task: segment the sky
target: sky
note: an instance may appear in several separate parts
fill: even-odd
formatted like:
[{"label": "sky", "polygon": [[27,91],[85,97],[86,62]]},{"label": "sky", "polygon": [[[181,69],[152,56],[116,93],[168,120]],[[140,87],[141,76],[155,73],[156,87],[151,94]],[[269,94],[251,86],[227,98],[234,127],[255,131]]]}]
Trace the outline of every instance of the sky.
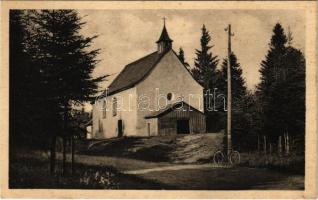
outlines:
[{"label": "sky", "polygon": [[92,48],[102,49],[97,58],[101,60],[93,73],[94,77],[106,74],[110,74],[109,79],[101,84],[101,88],[107,87],[123,68],[127,64],[155,51],[157,47],[155,42],[157,41],[161,33],[163,25],[163,17],[167,18],[166,25],[170,37],[173,41],[173,48],[177,53],[180,47],[184,49],[186,61],[192,66],[194,65],[195,49],[200,48],[201,27],[204,23],[210,33],[211,37],[210,45],[214,45],[211,50],[213,55],[217,55],[220,60],[219,64],[219,68],[227,53],[227,32],[224,30],[228,24],[231,24],[234,35],[232,38],[232,51],[236,54],[243,71],[243,76],[249,89],[254,89],[260,78],[259,70],[261,61],[265,58],[272,33],[272,29],[277,22],[281,23],[287,33],[288,27],[293,35],[293,46],[304,52],[305,46],[305,11],[299,10],[257,10],[78,10],[80,15],[86,23],[81,32],[83,35],[88,36],[98,35],[93,44]]}]

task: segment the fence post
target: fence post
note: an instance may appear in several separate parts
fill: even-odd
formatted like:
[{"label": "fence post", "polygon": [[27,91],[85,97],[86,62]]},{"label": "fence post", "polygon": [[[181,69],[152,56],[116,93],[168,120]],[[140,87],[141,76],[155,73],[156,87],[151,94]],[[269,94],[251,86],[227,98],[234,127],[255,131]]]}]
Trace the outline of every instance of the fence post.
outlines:
[{"label": "fence post", "polygon": [[66,172],[66,139],[65,134],[62,138],[63,144],[63,148],[62,148],[63,150],[62,155],[63,153],[62,164],[62,176],[65,176]]},{"label": "fence post", "polygon": [[71,142],[71,173],[73,176],[74,172],[74,152],[75,146],[74,135],[72,135]]},{"label": "fence post", "polygon": [[257,145],[258,153],[260,153],[260,137],[258,133],[257,136],[258,144]]},{"label": "fence post", "polygon": [[50,174],[53,175],[55,174],[55,168],[56,152],[56,136],[53,136],[51,141],[50,154]]},{"label": "fence post", "polygon": [[282,136],[279,136],[278,141],[278,152],[280,156],[282,152]]},{"label": "fence post", "polygon": [[266,155],[267,154],[266,143],[266,136],[264,136],[264,154]]},{"label": "fence post", "polygon": [[286,133],[286,153],[288,156],[289,152],[289,135],[287,131]]}]

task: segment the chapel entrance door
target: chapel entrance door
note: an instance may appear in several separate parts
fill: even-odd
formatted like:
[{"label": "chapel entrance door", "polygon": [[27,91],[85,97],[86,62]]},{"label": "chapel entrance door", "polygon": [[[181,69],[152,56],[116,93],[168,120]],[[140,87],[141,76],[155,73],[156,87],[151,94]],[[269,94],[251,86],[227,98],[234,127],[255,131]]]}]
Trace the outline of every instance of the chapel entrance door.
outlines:
[{"label": "chapel entrance door", "polygon": [[123,129],[122,120],[120,120],[122,119],[118,120],[118,128],[117,126],[118,133],[118,137],[122,137],[123,135]]}]

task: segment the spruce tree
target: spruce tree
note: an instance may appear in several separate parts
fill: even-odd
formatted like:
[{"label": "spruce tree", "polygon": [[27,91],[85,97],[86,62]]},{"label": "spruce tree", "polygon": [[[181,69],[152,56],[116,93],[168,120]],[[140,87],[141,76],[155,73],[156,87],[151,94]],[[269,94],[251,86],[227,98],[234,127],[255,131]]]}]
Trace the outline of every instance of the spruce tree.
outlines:
[{"label": "spruce tree", "polygon": [[210,51],[213,46],[208,45],[210,44],[211,38],[209,31],[206,28],[204,24],[201,30],[202,34],[200,41],[201,47],[200,49],[196,49],[196,55],[197,57],[195,59],[194,68],[191,70],[194,78],[203,86],[205,90],[212,89],[212,88],[215,83],[217,71],[216,69],[219,61],[217,57],[217,56],[212,55]]},{"label": "spruce tree", "polygon": [[[240,63],[238,63],[236,55],[232,52],[230,56],[231,76],[232,74],[231,80],[232,78],[232,97],[234,101],[239,99],[245,95],[246,95],[247,90],[245,85],[245,81],[242,75],[242,69],[240,65]],[[224,59],[221,68],[221,74],[220,72],[221,78],[221,84],[219,89],[221,90],[223,94],[227,95],[227,85],[226,81],[228,77],[227,76],[227,59]],[[235,101],[233,106],[235,107]]]},{"label": "spruce tree", "polygon": [[21,139],[25,140],[28,133],[24,133],[30,130],[29,124],[30,125],[34,123],[27,122],[29,118],[25,119],[25,117],[28,113],[29,103],[29,86],[30,80],[28,76],[30,66],[28,56],[25,50],[25,35],[26,29],[25,24],[23,19],[24,15],[23,11],[19,10],[10,10],[9,33],[9,67],[10,65],[9,72],[9,85],[10,115],[9,113],[10,121],[10,146],[14,145],[14,143]]},{"label": "spruce tree", "polygon": [[179,52],[178,57],[182,64],[187,67],[188,70],[190,66],[189,65],[185,60],[184,51],[181,46],[179,49]]},{"label": "spruce tree", "polygon": [[10,117],[10,144],[15,145],[25,145],[32,144],[32,147],[37,148],[42,148],[46,146],[47,138],[49,130],[52,130],[55,121],[51,120],[51,123],[48,123],[50,120],[45,120],[51,115],[50,110],[51,105],[46,99],[46,95],[42,96],[43,92],[39,89],[43,86],[42,76],[36,62],[34,62],[34,56],[30,50],[29,40],[33,42],[34,38],[29,31],[29,18],[30,16],[26,10],[10,10],[9,45],[9,81],[10,93],[9,91],[10,111],[9,115]]},{"label": "spruce tree", "polygon": [[280,108],[280,112],[282,116],[283,120],[281,120],[282,124],[282,129],[284,133],[289,135],[300,140],[302,143],[302,145],[298,147],[302,150],[304,150],[304,146],[305,120],[305,57],[301,51],[291,46],[287,47],[284,62],[285,69],[282,73],[283,82],[280,83],[281,87],[281,91],[276,92],[277,96],[282,97],[282,103]]},{"label": "spruce tree", "polygon": [[44,76],[46,76],[45,84],[47,89],[49,89],[49,97],[59,105],[59,109],[63,114],[62,118],[65,124],[68,118],[68,114],[73,104],[82,104],[83,102],[93,100],[95,95],[98,91],[98,83],[103,80],[105,76],[94,78],[92,77],[92,73],[98,61],[95,57],[99,54],[99,49],[92,49],[91,47],[93,40],[98,36],[89,37],[85,37],[79,32],[83,25],[85,24],[74,10],[43,10],[35,13],[34,21],[36,29],[33,33],[37,35],[36,40],[31,42],[33,47],[36,47],[36,59]]},{"label": "spruce tree", "polygon": [[279,109],[282,100],[277,91],[279,91],[281,78],[280,73],[284,67],[283,62],[284,57],[286,53],[286,46],[287,38],[281,25],[278,22],[273,29],[273,35],[270,42],[269,47],[270,48],[265,58],[261,63],[260,74],[261,72],[261,81],[257,88],[257,92],[259,96],[262,106],[262,114],[264,122],[263,129],[263,134],[269,137],[270,140],[275,140],[278,135],[282,133],[281,126],[281,122],[282,118]]},{"label": "spruce tree", "polygon": [[219,120],[219,116],[217,112],[214,112],[213,98],[211,98],[211,94],[213,94],[213,88],[215,88],[217,84],[217,80],[218,76],[217,66],[219,61],[217,56],[212,55],[211,50],[212,46],[210,45],[211,37],[209,32],[203,24],[202,29],[201,28],[202,33],[200,41],[201,48],[196,50],[196,56],[194,66],[191,71],[194,78],[203,88],[204,102],[204,112],[207,116],[206,121],[207,127],[207,131],[215,131],[220,128],[218,120]]},{"label": "spruce tree", "polygon": [[[261,76],[261,81],[257,88],[257,95],[260,100],[263,123],[261,129],[263,134],[267,136],[271,142],[276,142],[279,136],[290,135],[296,135],[300,136],[304,134],[305,91],[305,59],[303,55],[299,50],[295,49],[291,46],[291,41],[287,44],[287,38],[281,25],[277,23],[273,30],[273,34],[270,45],[270,48],[264,61],[262,61],[260,70]],[[289,34],[289,38],[291,38],[291,34]]]},{"label": "spruce tree", "polygon": [[29,27],[30,33],[33,39],[29,40],[28,47],[34,61],[41,75],[42,86],[40,90],[39,97],[45,98],[46,104],[44,105],[40,104],[39,107],[47,109],[48,116],[46,122],[49,124],[54,124],[55,128],[51,130],[52,134],[51,153],[51,173],[54,173],[55,159],[55,142],[58,134],[63,138],[63,173],[65,172],[66,154],[65,150],[66,142],[66,137],[73,139],[76,132],[70,125],[73,119],[71,113],[74,106],[93,100],[98,90],[98,83],[106,78],[106,76],[93,78],[92,73],[95,67],[98,62],[97,57],[99,49],[92,49],[92,42],[98,36],[86,37],[79,33],[84,24],[75,10],[42,10],[40,11],[31,11],[30,18],[31,22]]},{"label": "spruce tree", "polygon": [[[239,150],[242,146],[242,142],[244,138],[246,139],[245,135],[247,134],[248,124],[248,117],[245,112],[247,111],[246,106],[249,102],[251,98],[251,94],[247,95],[248,94],[244,79],[242,76],[242,69],[237,59],[236,55],[232,52],[230,56],[231,75],[232,91],[232,137],[233,135],[232,141],[235,148]],[[223,95],[227,97],[227,59],[224,59],[221,67],[220,76],[218,83],[218,88]],[[226,112],[221,112],[223,116],[222,126],[225,127],[226,125]],[[219,105],[218,110],[222,111],[223,106],[221,101],[218,105]]]}]

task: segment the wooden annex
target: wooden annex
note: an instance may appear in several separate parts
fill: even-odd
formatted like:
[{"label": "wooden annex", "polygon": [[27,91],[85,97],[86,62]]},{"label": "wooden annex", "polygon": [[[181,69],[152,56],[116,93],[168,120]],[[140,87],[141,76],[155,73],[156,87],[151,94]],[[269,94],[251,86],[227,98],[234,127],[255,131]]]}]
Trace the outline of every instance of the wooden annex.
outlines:
[{"label": "wooden annex", "polygon": [[[180,134],[200,133],[204,133],[206,129],[206,122],[204,113],[196,109],[184,102],[179,102],[174,104],[167,106],[167,108],[161,111],[157,112],[145,117],[147,119],[157,119],[148,122],[149,130],[152,122],[153,123],[157,123],[157,127],[156,124],[151,125],[156,128],[157,130],[157,135]],[[149,133],[150,134],[150,129]]]}]

